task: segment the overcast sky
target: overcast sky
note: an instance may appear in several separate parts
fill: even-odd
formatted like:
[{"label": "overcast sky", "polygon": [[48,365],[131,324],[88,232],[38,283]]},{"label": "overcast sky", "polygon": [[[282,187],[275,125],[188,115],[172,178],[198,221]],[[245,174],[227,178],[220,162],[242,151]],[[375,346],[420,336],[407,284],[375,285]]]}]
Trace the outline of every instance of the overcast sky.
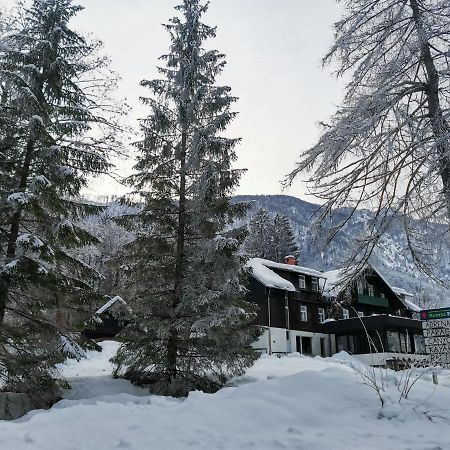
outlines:
[{"label": "overcast sky", "polygon": [[[218,26],[218,34],[212,46],[227,55],[227,65],[221,83],[230,85],[239,100],[235,109],[241,113],[230,128],[231,135],[244,138],[238,150],[238,166],[249,169],[238,191],[242,194],[275,194],[283,192],[279,181],[293,168],[300,152],[314,143],[318,136],[318,122],[329,117],[342,96],[342,82],[337,81],[329,68],[322,70],[320,60],[333,41],[332,25],[339,17],[340,8],[334,0],[211,0],[210,10],[204,18],[205,23]],[[113,67],[122,77],[119,94],[134,108],[130,121],[147,113],[139,104],[138,97],[147,93],[138,83],[143,78],[151,79],[158,76],[155,69],[159,56],[167,50],[169,42],[167,33],[160,25],[174,15],[173,6],[180,2],[176,0],[78,0],[85,8],[76,20],[76,28],[91,32],[105,43],[105,49],[112,59]],[[119,193],[121,189],[108,179],[96,183],[96,192]],[[287,193],[305,198],[303,183],[299,180]],[[14,0],[2,0],[6,4],[12,5]]]}]

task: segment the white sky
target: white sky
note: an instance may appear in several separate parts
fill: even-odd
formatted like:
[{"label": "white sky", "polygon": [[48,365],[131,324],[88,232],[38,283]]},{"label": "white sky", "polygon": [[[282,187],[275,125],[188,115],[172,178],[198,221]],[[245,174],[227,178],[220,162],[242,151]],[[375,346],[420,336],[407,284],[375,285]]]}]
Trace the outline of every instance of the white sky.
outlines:
[{"label": "white sky", "polygon": [[[273,194],[282,193],[280,182],[288,172],[292,170],[301,151],[312,145],[318,137],[318,122],[328,118],[341,98],[343,83],[336,81],[329,68],[322,70],[320,60],[331,44],[333,35],[332,25],[339,17],[340,8],[334,0],[211,0],[210,10],[204,18],[205,23],[218,26],[218,36],[211,46],[226,54],[228,63],[220,83],[230,85],[239,100],[235,108],[240,114],[230,128],[230,135],[244,138],[238,150],[239,159],[237,166],[248,170],[238,190],[238,194]],[[173,7],[179,0],[78,0],[86,8],[76,20],[76,27],[104,41],[107,54],[111,57],[114,69],[122,76],[119,93],[134,108],[129,120],[134,124],[136,118],[144,116],[147,111],[139,104],[138,97],[148,93],[138,85],[141,78],[151,79],[158,76],[155,69],[159,56],[168,50],[169,38],[161,24],[174,15]],[[95,183],[95,193],[116,194],[122,191],[113,181],[101,179]],[[303,183],[299,180],[287,193],[305,198]],[[119,171],[128,172],[130,164],[122,163]],[[11,5],[15,0],[3,0],[4,4]]]}]

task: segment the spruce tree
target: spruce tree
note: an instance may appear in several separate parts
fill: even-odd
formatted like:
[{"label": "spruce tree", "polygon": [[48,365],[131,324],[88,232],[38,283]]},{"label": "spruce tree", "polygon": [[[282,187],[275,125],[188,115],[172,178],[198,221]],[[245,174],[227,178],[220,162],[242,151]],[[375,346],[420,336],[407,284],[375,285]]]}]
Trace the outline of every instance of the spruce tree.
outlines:
[{"label": "spruce tree", "polygon": [[275,243],[275,233],[273,220],[269,213],[261,207],[249,222],[248,229],[248,235],[245,241],[244,247],[249,256],[253,258],[260,258],[272,260],[276,260]]},{"label": "spruce tree", "polygon": [[231,108],[235,100],[229,87],[216,85],[215,79],[223,70],[225,63],[224,55],[214,50],[205,50],[205,40],[215,37],[216,29],[202,23],[201,18],[209,6],[198,0],[184,0],[176,9],[180,13],[165,26],[171,37],[170,51],[160,59],[166,64],[159,69],[161,79],[141,83],[153,93],[151,97],[142,100],[152,112],[141,124],[144,139],[136,145],[139,151],[135,174],[130,180],[145,203],[139,215],[137,238],[126,250],[123,268],[128,273],[127,299],[136,317],[136,324],[127,328],[122,336],[123,344],[114,360],[117,365],[115,373],[149,387],[152,392],[165,395],[184,396],[191,390],[213,391],[224,385],[231,377],[241,374],[257,357],[250,345],[256,336],[257,329],[248,325],[254,314],[254,308],[246,300],[244,257],[238,253],[244,237],[242,231],[226,232],[233,220],[245,215],[246,205],[231,203],[231,196],[243,171],[231,168],[236,156],[234,149],[240,139],[225,138],[222,134],[235,115]]},{"label": "spruce tree", "polygon": [[286,256],[291,255],[298,257],[299,255],[299,251],[294,232],[290,221],[288,217],[278,213],[274,218],[273,222],[274,236],[274,241],[275,261],[283,263]]},{"label": "spruce tree", "polygon": [[55,358],[53,350],[61,341],[65,348],[74,347],[70,341],[72,337],[61,322],[57,323],[56,311],[66,307],[75,308],[96,298],[90,283],[97,274],[73,256],[72,249],[95,242],[93,236],[77,224],[81,217],[96,209],[81,202],[78,196],[90,175],[109,171],[108,153],[116,144],[114,138],[116,126],[108,117],[114,116],[115,107],[107,98],[115,79],[107,72],[107,60],[98,56],[99,42],[90,42],[69,28],[70,21],[82,8],[67,0],[34,0],[29,8],[20,5],[20,26],[3,37],[0,54],[0,79],[2,91],[0,114],[0,353],[0,382],[9,390],[36,393],[58,392],[53,365]]}]

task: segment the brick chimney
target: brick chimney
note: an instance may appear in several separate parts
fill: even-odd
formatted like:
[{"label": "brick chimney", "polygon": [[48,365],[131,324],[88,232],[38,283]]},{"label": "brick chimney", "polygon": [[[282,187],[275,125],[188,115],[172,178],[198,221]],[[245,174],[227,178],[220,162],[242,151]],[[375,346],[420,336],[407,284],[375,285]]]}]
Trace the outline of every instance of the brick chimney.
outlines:
[{"label": "brick chimney", "polygon": [[297,265],[298,262],[296,257],[292,255],[289,255],[285,257],[285,263],[289,265]]}]

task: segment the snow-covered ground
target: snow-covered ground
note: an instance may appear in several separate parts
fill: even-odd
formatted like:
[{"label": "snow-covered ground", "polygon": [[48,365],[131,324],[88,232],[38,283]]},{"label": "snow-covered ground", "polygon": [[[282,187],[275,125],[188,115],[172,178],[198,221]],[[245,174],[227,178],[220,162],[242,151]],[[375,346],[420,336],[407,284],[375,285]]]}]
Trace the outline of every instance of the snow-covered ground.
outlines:
[{"label": "snow-covered ground", "polygon": [[328,359],[308,358],[297,355],[282,358],[263,357],[233,386],[212,395],[194,392],[185,401],[148,395],[145,391],[131,386],[128,382],[112,379],[109,359],[116,351],[117,343],[105,341],[102,353],[89,352],[87,360],[63,364],[61,370],[70,380],[73,389],[67,393],[67,398],[48,411],[35,411],[14,422],[0,422],[0,449],[29,450],[94,450],[127,449],[142,450],[219,449],[236,450],[240,449],[365,450],[450,450],[450,373],[441,374],[438,387],[431,384],[431,375],[426,375],[416,383],[408,399],[399,403],[398,383],[402,374],[387,372],[386,405],[382,411],[376,392],[362,382],[365,368],[344,353]]}]

